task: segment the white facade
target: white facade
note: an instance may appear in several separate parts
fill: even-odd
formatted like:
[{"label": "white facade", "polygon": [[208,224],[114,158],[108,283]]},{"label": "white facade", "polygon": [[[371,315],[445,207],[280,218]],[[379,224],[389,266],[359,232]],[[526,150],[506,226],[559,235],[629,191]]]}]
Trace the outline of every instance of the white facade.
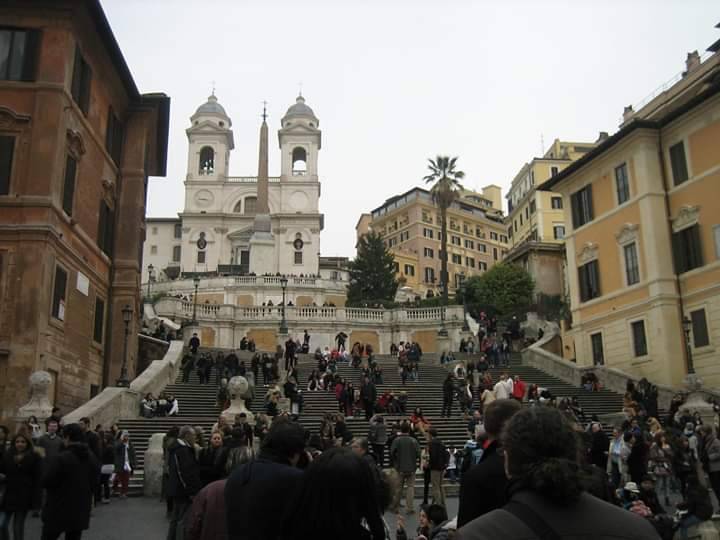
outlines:
[{"label": "white facade", "polygon": [[[234,147],[232,122],[213,94],[191,117],[191,125],[186,131],[189,143],[184,210],[179,214],[182,225],[180,272],[186,273],[218,271],[218,266],[239,265],[232,268],[234,273],[248,273],[251,255],[250,245],[258,193],[257,176],[229,176],[229,155]],[[319,121],[300,95],[282,119],[278,134],[281,156],[281,176],[269,178],[268,201],[274,247],[269,250],[271,261],[263,260],[263,267],[269,269],[269,273],[291,275],[317,275],[319,271],[320,233],[323,226],[323,216],[319,210],[320,185],[318,177],[318,155],[321,145]],[[147,280],[147,266],[151,263],[157,268],[166,268],[172,261],[172,248],[159,246],[149,232],[144,246],[143,281]],[[157,246],[157,252],[150,254],[152,244]],[[148,230],[155,226],[149,218]]]},{"label": "white facade", "polygon": [[180,219],[176,218],[147,218],[146,223],[146,237],[144,245],[144,250],[142,274],[142,283],[147,283],[149,265],[153,266],[153,280],[161,282],[172,278],[179,268],[181,259],[182,227]]}]

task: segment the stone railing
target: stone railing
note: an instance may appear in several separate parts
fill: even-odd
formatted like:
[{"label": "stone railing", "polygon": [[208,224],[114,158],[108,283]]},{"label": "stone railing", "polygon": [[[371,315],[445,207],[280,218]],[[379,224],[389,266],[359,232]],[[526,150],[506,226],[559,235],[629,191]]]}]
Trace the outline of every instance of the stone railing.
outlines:
[{"label": "stone railing", "polygon": [[[203,293],[219,291],[223,291],[227,288],[234,289],[267,287],[281,289],[281,277],[277,276],[246,276],[208,277],[201,278],[201,289]],[[304,289],[310,288],[322,289],[336,293],[344,293],[347,287],[347,281],[312,277],[303,277],[289,276],[286,288],[291,289],[299,288]],[[161,293],[190,295],[194,293],[194,283],[192,279],[179,279],[171,281],[151,282],[151,294]],[[144,283],[142,291],[147,291],[147,283]]]},{"label": "stone railing", "polygon": [[[301,321],[325,321],[373,323],[397,323],[404,322],[431,323],[441,321],[443,312],[446,321],[462,321],[463,311],[462,306],[454,306],[427,308],[408,308],[382,309],[308,306],[285,306],[285,317],[288,322]],[[279,321],[282,316],[282,306],[237,306],[226,304],[198,304],[196,310],[196,318],[200,321],[234,320],[243,321],[255,321],[260,320]],[[193,302],[171,297],[162,297],[155,304],[155,310],[159,316],[191,320],[194,309]]]},{"label": "stone railing", "polygon": [[63,417],[64,423],[74,423],[87,416],[93,425],[99,424],[108,427],[122,418],[129,418],[138,417],[140,401],[145,394],[152,393],[156,395],[176,379],[183,353],[183,341],[172,341],[163,359],[154,361],[136,378],[132,381],[129,388],[113,387],[108,387],[88,402]]},{"label": "stone railing", "polygon": [[[257,176],[230,176],[225,178],[226,182],[239,183],[257,183]],[[272,183],[276,183],[280,182],[280,177],[268,177],[268,181]]]}]

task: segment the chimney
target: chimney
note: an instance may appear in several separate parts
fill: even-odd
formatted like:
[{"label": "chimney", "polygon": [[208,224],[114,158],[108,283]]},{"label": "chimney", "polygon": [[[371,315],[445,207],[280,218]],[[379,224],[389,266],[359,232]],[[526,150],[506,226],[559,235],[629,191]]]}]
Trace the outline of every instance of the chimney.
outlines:
[{"label": "chimney", "polygon": [[602,131],[600,131],[597,139],[595,142],[599,144],[609,138],[609,136],[608,132]]},{"label": "chimney", "polygon": [[686,71],[682,74],[685,76],[693,71],[699,67],[701,63],[700,56],[697,50],[687,53],[686,64]]},{"label": "chimney", "polygon": [[623,122],[626,122],[630,120],[634,114],[635,113],[633,109],[632,105],[631,105],[624,107],[623,118]]}]

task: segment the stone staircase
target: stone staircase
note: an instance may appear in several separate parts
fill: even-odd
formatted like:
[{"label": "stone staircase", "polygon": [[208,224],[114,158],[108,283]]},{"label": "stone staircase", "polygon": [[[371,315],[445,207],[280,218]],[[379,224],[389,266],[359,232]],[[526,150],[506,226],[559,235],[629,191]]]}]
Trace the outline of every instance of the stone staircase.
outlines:
[{"label": "stone staircase", "polygon": [[[439,436],[446,445],[461,449],[467,440],[467,421],[459,412],[458,404],[454,403],[453,418],[441,418],[442,398],[442,384],[448,368],[434,364],[433,355],[425,354],[420,364],[419,381],[409,381],[403,386],[397,368],[397,359],[388,355],[375,356],[383,371],[383,384],[377,385],[378,396],[387,390],[397,393],[404,389],[408,395],[408,414],[416,407],[421,407],[427,420],[439,431]],[[130,495],[141,495],[143,478],[142,470],[145,452],[151,434],[165,432],[169,427],[187,425],[202,426],[207,435],[220,412],[215,403],[216,389],[214,372],[211,384],[201,385],[193,371],[189,383],[176,382],[164,390],[176,396],[179,402],[180,416],[174,417],[122,419],[119,423],[120,428],[129,430],[137,453],[139,469],[131,480]],[[593,414],[599,415],[618,412],[622,406],[622,396],[611,391],[587,392],[533,367],[520,365],[520,354],[514,354],[509,368],[498,368],[490,370],[495,382],[504,371],[512,375],[519,375],[526,384],[534,383],[547,388],[558,398],[577,396],[588,418]],[[335,412],[338,408],[334,393],[330,392],[303,391],[304,405],[300,423],[314,432],[318,431],[321,419],[326,412]],[[316,367],[316,361],[309,355],[301,355],[298,365],[300,384],[304,388],[309,373]],[[353,436],[367,436],[368,424],[363,416],[345,420]],[[344,363],[338,366],[338,374],[359,386],[361,371]],[[258,385],[252,407],[253,412],[263,412],[263,385]],[[456,493],[458,484],[448,484],[447,494]],[[422,479],[419,474],[416,488],[422,493]],[[395,416],[387,415],[386,422],[394,420]]]}]

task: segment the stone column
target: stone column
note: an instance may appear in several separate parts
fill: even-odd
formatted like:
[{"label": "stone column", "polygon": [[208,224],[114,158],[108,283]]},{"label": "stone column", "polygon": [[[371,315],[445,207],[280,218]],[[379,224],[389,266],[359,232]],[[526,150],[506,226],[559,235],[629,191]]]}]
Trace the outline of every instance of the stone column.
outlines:
[{"label": "stone column", "polygon": [[35,416],[42,427],[44,420],[51,416],[53,405],[49,402],[48,391],[49,387],[52,382],[52,376],[46,371],[35,371],[29,376],[30,396],[30,400],[23,406],[19,408],[16,423],[18,427],[27,420],[30,416]]},{"label": "stone column", "polygon": [[151,435],[148,447],[144,454],[144,497],[159,497],[161,493],[164,455],[163,446],[164,433],[156,433]]}]

